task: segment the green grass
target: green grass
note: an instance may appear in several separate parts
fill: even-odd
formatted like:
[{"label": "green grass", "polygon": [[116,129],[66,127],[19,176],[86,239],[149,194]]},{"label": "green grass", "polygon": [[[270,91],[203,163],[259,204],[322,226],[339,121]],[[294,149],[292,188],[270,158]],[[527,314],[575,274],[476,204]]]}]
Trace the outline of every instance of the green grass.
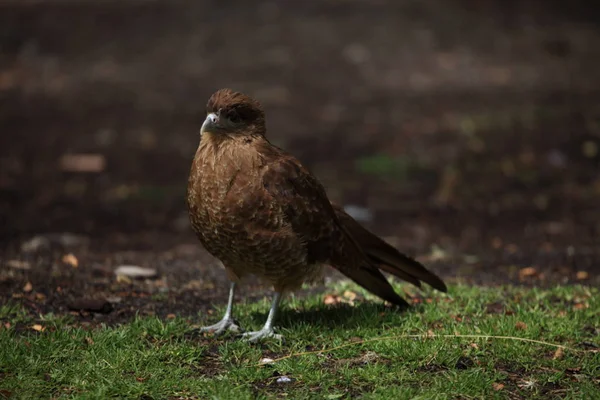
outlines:
[{"label": "green grass", "polygon": [[[323,305],[323,295],[307,299],[290,298],[283,309],[278,320],[279,331],[285,335],[286,342],[268,341],[256,346],[230,338],[195,337],[188,334],[191,324],[182,318],[164,321],[157,318],[140,318],[118,327],[82,328],[68,318],[49,315],[33,319],[15,305],[0,307],[0,398],[111,398],[152,399],[197,398],[203,399],[304,398],[342,399],[359,397],[368,399],[577,398],[600,398],[600,353],[588,351],[600,342],[600,298],[598,290],[577,286],[559,287],[547,290],[508,287],[486,288],[459,285],[450,287],[450,296],[429,293],[413,310],[401,313],[385,307],[370,297],[353,304]],[[239,305],[236,310],[240,323],[248,329],[261,327],[270,300],[266,299],[260,303]],[[550,342],[570,347],[563,350],[548,345],[506,339],[441,337],[417,338],[401,337],[414,334],[427,335],[451,335],[458,334],[512,336]],[[345,290],[365,294],[353,285],[344,283],[330,290],[342,297]],[[321,353],[301,354],[260,366],[260,360],[324,349]],[[290,377],[291,383],[277,383],[280,376]],[[44,326],[42,333],[31,329],[34,324]],[[207,322],[203,315],[193,323]],[[413,290],[406,286],[399,286],[399,290]]]}]

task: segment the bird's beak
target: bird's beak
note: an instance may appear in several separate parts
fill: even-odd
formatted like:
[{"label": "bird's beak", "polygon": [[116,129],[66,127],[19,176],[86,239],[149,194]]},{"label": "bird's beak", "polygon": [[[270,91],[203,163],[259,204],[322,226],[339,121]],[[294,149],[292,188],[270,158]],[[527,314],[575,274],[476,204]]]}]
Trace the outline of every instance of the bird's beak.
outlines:
[{"label": "bird's beak", "polygon": [[218,127],[219,117],[216,113],[209,113],[206,118],[201,128],[201,134],[213,131]]}]

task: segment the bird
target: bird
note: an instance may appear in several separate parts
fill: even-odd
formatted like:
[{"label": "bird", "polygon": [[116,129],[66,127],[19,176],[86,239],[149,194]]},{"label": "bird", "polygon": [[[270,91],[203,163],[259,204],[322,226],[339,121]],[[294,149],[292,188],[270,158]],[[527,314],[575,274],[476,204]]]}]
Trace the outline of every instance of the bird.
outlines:
[{"label": "bird", "polygon": [[382,271],[420,287],[422,281],[442,292],[448,291],[445,283],[417,261],[405,255],[364,227],[340,207],[329,200],[324,187],[314,175],[293,155],[270,143],[267,137],[265,112],[261,104],[248,95],[228,89],[220,89],[211,95],[206,105],[206,117],[201,127],[199,143],[191,167],[188,181],[186,199],[191,225],[202,246],[222,263],[230,281],[227,307],[222,319],[214,325],[203,327],[200,331],[218,334],[241,331],[233,317],[233,304],[237,285],[248,275],[254,275],[274,289],[274,297],[265,323],[261,330],[242,333],[244,339],[254,342],[269,338],[282,339],[273,329],[279,305],[285,293],[296,290],[304,283],[313,282],[321,277],[324,266],[331,266],[368,291],[384,300],[403,308],[408,307],[408,303],[396,293]]}]

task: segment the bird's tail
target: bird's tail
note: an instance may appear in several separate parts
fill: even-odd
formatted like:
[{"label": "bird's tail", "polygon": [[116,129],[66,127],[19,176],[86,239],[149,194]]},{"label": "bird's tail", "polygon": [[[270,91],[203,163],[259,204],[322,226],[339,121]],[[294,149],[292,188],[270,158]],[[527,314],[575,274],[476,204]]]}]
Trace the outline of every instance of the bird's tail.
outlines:
[{"label": "bird's tail", "polygon": [[[411,283],[419,287],[423,281],[439,291],[446,292],[447,288],[444,282],[437,276],[428,270],[421,264],[417,261],[401,253],[396,249],[366,229],[345,212],[341,207],[334,205],[335,211],[343,230],[356,244],[364,253],[368,258],[371,264],[382,270]],[[379,271],[375,269],[376,272],[360,273],[370,275],[362,277],[366,282],[375,279],[380,282],[379,277],[375,278],[377,272],[385,281],[385,277]],[[389,301],[390,300],[365,286],[365,288],[371,291],[375,294]],[[356,281],[353,277],[342,271],[352,279]]]}]

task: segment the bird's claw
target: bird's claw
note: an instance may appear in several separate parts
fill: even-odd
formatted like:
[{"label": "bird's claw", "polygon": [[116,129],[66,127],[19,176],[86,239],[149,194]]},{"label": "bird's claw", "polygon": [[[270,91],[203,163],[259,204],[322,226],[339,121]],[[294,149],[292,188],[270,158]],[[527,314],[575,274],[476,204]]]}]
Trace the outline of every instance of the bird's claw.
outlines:
[{"label": "bird's claw", "polygon": [[230,318],[225,318],[217,323],[212,325],[199,328],[199,332],[212,332],[216,336],[223,334],[227,331],[235,333],[238,333],[243,331],[241,327],[237,323],[234,319]]},{"label": "bird's claw", "polygon": [[242,334],[243,340],[250,342],[257,342],[263,339],[271,338],[282,341],[284,337],[280,334],[275,334],[273,329],[264,329],[260,329],[262,330],[251,332],[247,332]]}]

